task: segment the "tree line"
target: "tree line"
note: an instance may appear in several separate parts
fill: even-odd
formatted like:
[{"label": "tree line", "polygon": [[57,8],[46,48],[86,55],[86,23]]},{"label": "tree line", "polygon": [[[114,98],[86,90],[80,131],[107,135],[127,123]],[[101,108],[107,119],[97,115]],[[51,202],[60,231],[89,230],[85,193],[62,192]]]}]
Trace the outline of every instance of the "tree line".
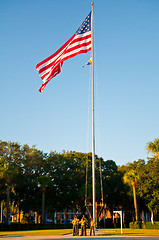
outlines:
[{"label": "tree line", "polygon": [[[66,211],[70,209],[76,211],[80,208],[84,213],[85,209],[85,203],[92,203],[92,154],[70,151],[59,153],[55,152],[45,153],[41,151],[34,146],[22,145],[16,142],[0,141],[0,201],[6,202],[7,209],[6,220],[8,222],[10,211],[9,205],[13,203],[25,212],[34,211],[42,215],[42,221],[44,222],[45,211],[52,213],[56,211]],[[95,156],[96,188],[96,201],[99,203],[102,199],[106,205],[111,211],[116,210],[122,210],[131,213],[135,212],[135,219],[139,221],[139,211],[143,210],[157,213],[159,209],[159,138],[154,141],[147,144],[147,149],[153,156],[146,160],[140,159],[122,166],[117,166],[114,160],[105,160],[101,157]],[[101,178],[102,179],[103,197],[101,194]],[[86,175],[87,177],[87,187],[86,184]]]}]

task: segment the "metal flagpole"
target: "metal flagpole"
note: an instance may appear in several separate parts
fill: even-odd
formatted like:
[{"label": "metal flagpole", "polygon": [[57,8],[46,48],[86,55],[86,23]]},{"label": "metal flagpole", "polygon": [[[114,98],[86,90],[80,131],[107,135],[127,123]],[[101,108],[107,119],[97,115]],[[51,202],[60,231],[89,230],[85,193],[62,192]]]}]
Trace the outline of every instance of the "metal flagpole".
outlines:
[{"label": "metal flagpole", "polygon": [[95,223],[95,139],[94,122],[94,58],[93,54],[94,50],[93,37],[93,7],[94,3],[92,3],[92,7],[91,22],[91,35],[92,51],[92,185],[93,201],[93,219]]}]

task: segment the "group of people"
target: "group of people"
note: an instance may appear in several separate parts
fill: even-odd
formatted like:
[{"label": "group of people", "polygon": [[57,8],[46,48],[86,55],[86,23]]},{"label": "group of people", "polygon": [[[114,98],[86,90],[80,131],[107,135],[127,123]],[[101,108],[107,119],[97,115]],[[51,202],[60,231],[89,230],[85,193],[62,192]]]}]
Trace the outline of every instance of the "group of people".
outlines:
[{"label": "group of people", "polygon": [[[79,224],[81,224],[81,236],[86,236],[87,232],[86,234],[86,227],[88,223],[88,222],[84,215],[83,216],[81,220],[81,221],[76,217],[78,216],[75,216],[73,222],[72,220],[73,228],[73,236],[78,236],[79,234]],[[91,218],[90,227],[90,236],[92,235],[92,231],[94,236],[95,234],[95,221],[94,223],[93,218]]]}]

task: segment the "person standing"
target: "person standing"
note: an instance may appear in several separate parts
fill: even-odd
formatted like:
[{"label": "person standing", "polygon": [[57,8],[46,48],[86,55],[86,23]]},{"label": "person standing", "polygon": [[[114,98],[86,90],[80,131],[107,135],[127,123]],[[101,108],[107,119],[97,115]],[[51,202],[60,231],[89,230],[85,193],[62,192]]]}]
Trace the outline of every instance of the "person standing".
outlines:
[{"label": "person standing", "polygon": [[80,222],[79,222],[81,225],[81,236],[86,236],[86,222],[83,216]]},{"label": "person standing", "polygon": [[86,228],[88,226],[88,222],[87,218],[85,218],[84,214],[83,217],[85,221],[85,237],[87,235]]},{"label": "person standing", "polygon": [[75,215],[73,222],[72,220],[73,228],[73,236],[76,236],[77,234],[77,217]]},{"label": "person standing", "polygon": [[79,220],[76,216],[76,236],[79,236]]},{"label": "person standing", "polygon": [[90,237],[92,234],[92,230],[93,232],[94,237],[95,235],[95,228],[94,230],[95,226],[95,221],[94,223],[93,218],[91,218],[90,227]]}]

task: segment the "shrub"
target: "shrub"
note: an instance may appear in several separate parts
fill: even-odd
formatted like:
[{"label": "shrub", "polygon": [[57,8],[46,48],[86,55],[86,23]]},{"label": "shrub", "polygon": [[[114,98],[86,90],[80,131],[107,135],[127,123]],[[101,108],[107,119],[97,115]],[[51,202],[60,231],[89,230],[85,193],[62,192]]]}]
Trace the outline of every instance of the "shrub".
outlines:
[{"label": "shrub", "polygon": [[135,226],[133,222],[130,222],[129,225],[130,228],[133,229],[135,228]]},{"label": "shrub", "polygon": [[154,229],[154,224],[153,224],[150,222],[145,222],[145,224],[143,224],[143,228],[150,229]]},{"label": "shrub", "polygon": [[154,223],[154,227],[155,229],[159,229],[159,222],[155,221]]},{"label": "shrub", "polygon": [[159,222],[155,221],[153,225],[151,222],[145,222],[145,224],[143,224],[143,223],[139,221],[134,223],[132,222],[129,223],[129,227],[132,229],[142,229],[140,228],[145,229],[159,229]]},{"label": "shrub", "polygon": [[142,222],[140,221],[136,221],[135,224],[135,229],[141,229],[142,227]]}]

